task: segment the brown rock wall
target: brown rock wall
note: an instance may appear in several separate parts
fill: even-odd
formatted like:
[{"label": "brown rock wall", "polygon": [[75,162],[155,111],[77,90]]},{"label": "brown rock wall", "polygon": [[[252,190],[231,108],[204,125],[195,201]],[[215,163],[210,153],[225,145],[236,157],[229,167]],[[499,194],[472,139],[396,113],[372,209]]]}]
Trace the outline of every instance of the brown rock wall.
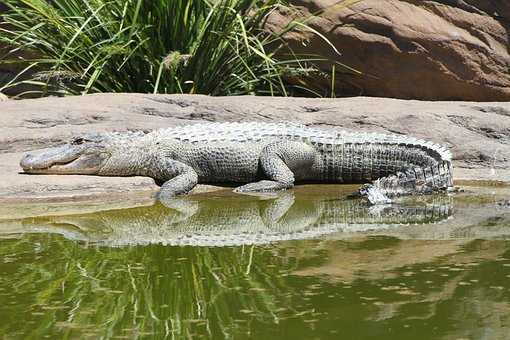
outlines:
[{"label": "brown rock wall", "polygon": [[[330,0],[295,0],[291,2],[301,8],[301,16],[305,17],[320,10],[325,12],[310,20],[309,25],[327,37],[343,55],[339,56],[317,36],[306,32],[289,34],[288,39],[293,49],[299,52],[314,53],[343,63],[365,73],[360,76],[336,74],[336,89],[339,94],[378,96],[408,99],[441,100],[510,101],[510,55],[509,50],[510,2],[502,0],[488,1],[465,1],[443,0],[439,1],[397,0],[362,0],[348,8],[332,5],[338,2]],[[269,28],[276,30],[289,20],[288,12],[273,15]],[[324,79],[318,83],[323,87],[329,87],[331,79]],[[328,66],[322,65],[327,73],[331,72]]]}]

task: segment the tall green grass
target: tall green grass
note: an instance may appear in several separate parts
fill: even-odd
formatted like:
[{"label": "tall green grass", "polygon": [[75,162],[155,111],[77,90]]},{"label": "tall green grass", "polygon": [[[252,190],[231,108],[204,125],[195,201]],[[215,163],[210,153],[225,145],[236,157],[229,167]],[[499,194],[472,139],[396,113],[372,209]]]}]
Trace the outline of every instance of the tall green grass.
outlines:
[{"label": "tall green grass", "polygon": [[[7,56],[0,56],[0,63],[14,62],[21,64],[19,76],[0,90],[22,84],[33,85],[32,95],[62,94],[80,94],[98,92],[189,93],[220,95],[258,94],[287,95],[297,88],[286,81],[288,75],[314,73],[313,63],[317,58],[286,55],[282,51],[287,48],[281,36],[291,30],[308,28],[303,22],[292,22],[280,32],[271,33],[263,29],[269,15],[284,4],[278,0],[3,0],[10,10],[2,16],[4,21],[0,27],[0,41],[12,47]],[[28,52],[37,57],[30,59],[10,59],[10,55],[20,50]],[[299,88],[307,90],[307,83],[300,83]]]}]

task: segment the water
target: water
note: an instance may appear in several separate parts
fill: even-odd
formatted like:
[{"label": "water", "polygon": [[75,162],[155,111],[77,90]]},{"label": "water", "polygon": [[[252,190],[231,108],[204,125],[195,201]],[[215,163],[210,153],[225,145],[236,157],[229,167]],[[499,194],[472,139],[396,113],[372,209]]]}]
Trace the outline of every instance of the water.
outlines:
[{"label": "water", "polygon": [[500,200],[510,196],[510,188],[468,187],[466,192],[450,196],[433,196],[402,200],[395,208],[373,209],[344,196],[353,189],[339,186],[311,186],[274,196],[240,196],[227,193],[210,193],[175,201],[170,208],[158,205],[96,211],[83,206],[80,212],[46,205],[0,208],[0,334],[6,339],[154,338],[311,339],[507,339],[510,329],[510,207],[499,206]]}]

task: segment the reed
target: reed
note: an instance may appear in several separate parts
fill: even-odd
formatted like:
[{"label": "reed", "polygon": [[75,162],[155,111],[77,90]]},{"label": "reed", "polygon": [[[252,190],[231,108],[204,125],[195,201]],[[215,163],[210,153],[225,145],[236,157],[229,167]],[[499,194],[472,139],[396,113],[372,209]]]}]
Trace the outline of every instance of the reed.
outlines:
[{"label": "reed", "polygon": [[[286,6],[281,0],[56,0],[5,0],[9,10],[2,15],[4,21],[0,25],[0,42],[11,46],[8,54],[0,57],[0,63],[18,63],[21,70],[17,77],[2,87],[0,91],[22,84],[31,86],[33,90],[21,95],[62,95],[104,92],[176,93],[220,95],[264,94],[269,95],[289,95],[299,87],[301,92],[309,90],[305,77],[318,71],[314,63],[325,60],[314,56],[302,56],[290,53],[282,36],[294,29],[311,29],[306,24],[307,18],[291,22],[279,32],[269,32],[264,28],[269,15],[274,11]],[[304,75],[298,86],[287,80],[288,75]],[[11,57],[21,51],[36,57],[25,59]],[[354,1],[338,1],[349,4]]]}]

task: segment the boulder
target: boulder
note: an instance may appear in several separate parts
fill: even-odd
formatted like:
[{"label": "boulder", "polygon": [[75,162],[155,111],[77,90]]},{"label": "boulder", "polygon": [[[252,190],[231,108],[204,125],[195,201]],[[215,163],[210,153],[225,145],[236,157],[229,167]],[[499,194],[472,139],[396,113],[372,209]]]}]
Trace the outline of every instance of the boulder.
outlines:
[{"label": "boulder", "polygon": [[510,118],[510,103],[442,102],[430,102],[364,97],[333,99],[287,98],[242,96],[236,97],[212,97],[196,95],[102,94],[57,98],[47,98],[0,102],[2,121],[0,128],[0,200],[76,200],[80,198],[137,193],[153,194],[158,188],[152,179],[139,177],[125,178],[116,177],[23,175],[18,164],[24,151],[53,146],[69,140],[73,136],[89,132],[141,130],[150,130],[202,121],[255,121],[274,122],[287,121],[331,129],[346,129],[358,131],[408,134],[446,145],[453,150],[455,167],[454,174],[456,180],[463,179],[510,181]]},{"label": "boulder", "polygon": [[[438,100],[503,101],[510,100],[510,49],[509,45],[510,15],[510,2],[506,0],[439,0],[435,1],[409,0],[361,0],[347,8],[339,5],[337,0],[291,0],[301,11],[300,18],[309,17],[311,13],[321,13],[310,17],[309,26],[322,34],[342,53],[341,57],[318,36],[304,30],[287,35],[287,39],[295,52],[316,54],[345,64],[363,73],[361,76],[336,72],[335,93],[342,94],[390,97],[407,99]],[[268,29],[278,31],[296,14],[292,11],[287,10],[273,14]],[[330,87],[331,77],[314,80],[321,89]],[[321,65],[326,75],[331,73],[330,65]]]}]

